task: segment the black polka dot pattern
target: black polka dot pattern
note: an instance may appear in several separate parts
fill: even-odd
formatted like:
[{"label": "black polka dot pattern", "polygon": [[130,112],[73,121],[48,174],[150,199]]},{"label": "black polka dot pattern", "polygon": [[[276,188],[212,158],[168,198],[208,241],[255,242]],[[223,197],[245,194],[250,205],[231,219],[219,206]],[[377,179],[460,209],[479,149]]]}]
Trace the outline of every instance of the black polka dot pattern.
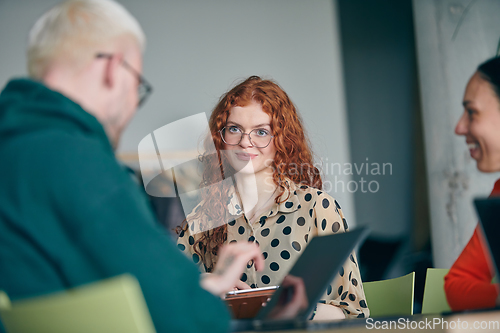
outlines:
[{"label": "black polka dot pattern", "polygon": [[273,271],[277,271],[279,270],[279,266],[276,262],[272,262],[270,265],[270,269]]},{"label": "black polka dot pattern", "polygon": [[292,230],[291,227],[288,226],[283,229],[283,233],[284,235],[288,235],[290,234]]},{"label": "black polka dot pattern", "polygon": [[262,216],[260,219],[260,223],[262,227],[265,223],[267,219],[267,218],[266,216]]},{"label": "black polka dot pattern", "polygon": [[[238,242],[254,242],[258,244],[265,261],[264,271],[256,271],[254,263],[250,261],[239,279],[254,288],[279,284],[298,257],[313,237],[344,232],[348,229],[347,222],[343,215],[339,204],[325,192],[306,186],[299,187],[290,182],[291,192],[287,192],[266,211],[261,211],[256,220],[249,221],[243,211],[233,209],[239,197],[234,195],[229,203],[233,205],[232,215],[234,219],[227,223],[227,232],[223,237],[225,243]],[[361,281],[356,257],[353,253],[341,268],[337,277],[325,290],[322,299],[323,303],[341,307],[347,317],[368,316],[369,312],[365,299]],[[196,242],[204,234],[192,232],[192,228],[184,228],[179,235],[177,247],[182,251],[194,262],[208,272],[213,271],[213,266],[217,261],[217,250],[207,246],[206,242]],[[188,226],[197,226],[202,222],[198,220],[190,220],[188,214]],[[195,248],[201,255],[194,253]]]},{"label": "black polka dot pattern", "polygon": [[289,252],[285,250],[283,250],[280,254],[281,258],[285,260],[291,259],[290,258],[290,252]]},{"label": "black polka dot pattern", "polygon": [[306,222],[304,218],[305,217],[299,217],[297,220],[297,224],[300,226],[304,226]]},{"label": "black polka dot pattern", "polygon": [[195,264],[197,264],[200,260],[200,258],[198,254],[194,253],[192,256],[192,259]]},{"label": "black polka dot pattern", "polygon": [[330,204],[329,200],[325,198],[324,200],[323,198],[322,205],[325,210],[326,209],[328,208]]}]

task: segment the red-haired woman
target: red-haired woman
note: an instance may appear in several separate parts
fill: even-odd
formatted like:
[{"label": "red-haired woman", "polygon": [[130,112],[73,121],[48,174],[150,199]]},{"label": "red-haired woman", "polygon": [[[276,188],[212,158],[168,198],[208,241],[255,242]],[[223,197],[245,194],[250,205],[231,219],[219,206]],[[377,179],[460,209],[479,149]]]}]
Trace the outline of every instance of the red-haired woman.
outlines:
[{"label": "red-haired woman", "polygon": [[[259,244],[265,259],[265,269],[258,272],[250,261],[236,288],[241,289],[279,285],[307,244],[312,237],[347,231],[348,227],[340,206],[331,196],[321,190],[322,182],[319,170],[313,164],[313,157],[297,110],[285,92],[273,81],[251,76],[223,95],[211,115],[209,125],[216,152],[210,150],[210,145],[206,145],[207,151],[203,156],[204,170],[203,178],[205,191],[201,202],[187,217],[187,225],[179,229],[178,247],[207,272],[211,273],[218,259],[217,250],[221,244],[235,242],[254,242]],[[363,290],[356,257],[353,252],[345,263],[338,276],[328,288],[315,313],[314,319],[335,319],[347,317],[368,317],[369,313]]]}]

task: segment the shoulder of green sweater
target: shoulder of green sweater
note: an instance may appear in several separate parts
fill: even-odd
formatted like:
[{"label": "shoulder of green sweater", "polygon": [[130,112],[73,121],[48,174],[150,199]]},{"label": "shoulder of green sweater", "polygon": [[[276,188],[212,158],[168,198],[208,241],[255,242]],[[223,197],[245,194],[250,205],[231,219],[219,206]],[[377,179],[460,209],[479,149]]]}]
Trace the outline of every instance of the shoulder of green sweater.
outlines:
[{"label": "shoulder of green sweater", "polygon": [[[57,197],[59,192],[63,193],[70,188],[75,188],[75,192],[80,189],[82,196],[85,190],[98,192],[101,197],[121,189],[129,189],[139,196],[138,185],[134,183],[126,170],[118,163],[111,148],[99,138],[77,134],[72,134],[61,131],[46,131],[26,135],[12,143],[8,159],[15,162],[17,168],[15,172],[23,174],[25,178],[37,183],[39,190],[52,191]],[[0,169],[9,169],[9,166],[5,166]]]}]

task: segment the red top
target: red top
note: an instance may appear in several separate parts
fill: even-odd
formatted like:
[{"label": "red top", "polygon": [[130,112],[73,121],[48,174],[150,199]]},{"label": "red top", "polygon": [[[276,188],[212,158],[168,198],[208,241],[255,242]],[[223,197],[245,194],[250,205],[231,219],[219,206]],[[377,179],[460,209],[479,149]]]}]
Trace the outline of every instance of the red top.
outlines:
[{"label": "red top", "polygon": [[[492,261],[488,252],[485,248],[483,237],[478,224],[471,239],[445,277],[445,289],[446,295],[450,308],[454,311],[495,307],[499,291],[499,284],[490,284],[494,274],[492,270]],[[500,195],[500,178],[496,183],[490,196],[496,196]]]}]

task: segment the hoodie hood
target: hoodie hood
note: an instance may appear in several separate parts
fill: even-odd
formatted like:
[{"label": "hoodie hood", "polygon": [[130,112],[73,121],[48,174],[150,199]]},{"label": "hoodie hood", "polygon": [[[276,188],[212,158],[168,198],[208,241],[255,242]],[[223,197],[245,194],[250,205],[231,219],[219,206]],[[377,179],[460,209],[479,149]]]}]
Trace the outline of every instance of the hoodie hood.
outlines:
[{"label": "hoodie hood", "polygon": [[55,127],[59,130],[71,132],[83,132],[87,135],[95,135],[105,142],[111,147],[109,140],[102,126],[95,117],[87,112],[79,105],[63,95],[46,87],[42,83],[28,79],[16,79],[9,82],[0,95],[0,144],[6,140],[30,134],[41,131],[53,131]]}]

